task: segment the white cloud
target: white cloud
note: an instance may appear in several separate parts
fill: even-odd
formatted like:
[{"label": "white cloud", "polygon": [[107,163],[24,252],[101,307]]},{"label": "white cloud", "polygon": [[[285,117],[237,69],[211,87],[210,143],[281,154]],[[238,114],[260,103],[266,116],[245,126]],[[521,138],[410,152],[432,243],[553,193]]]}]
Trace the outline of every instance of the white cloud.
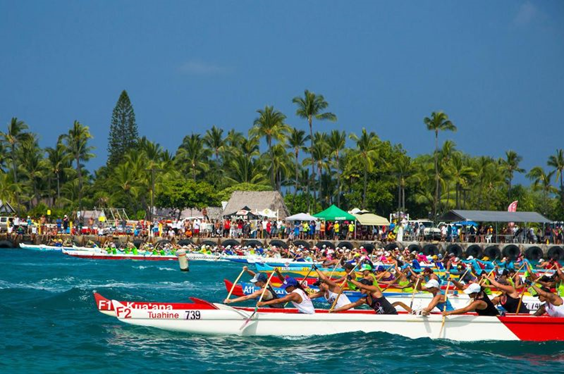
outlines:
[{"label": "white cloud", "polygon": [[527,1],[520,6],[518,12],[514,18],[513,23],[516,25],[524,25],[528,24],[540,15],[540,11],[531,2]]},{"label": "white cloud", "polygon": [[200,60],[189,60],[180,66],[179,69],[180,72],[186,74],[200,76],[208,76],[221,75],[229,73],[232,69],[228,67],[212,63],[205,62]]}]

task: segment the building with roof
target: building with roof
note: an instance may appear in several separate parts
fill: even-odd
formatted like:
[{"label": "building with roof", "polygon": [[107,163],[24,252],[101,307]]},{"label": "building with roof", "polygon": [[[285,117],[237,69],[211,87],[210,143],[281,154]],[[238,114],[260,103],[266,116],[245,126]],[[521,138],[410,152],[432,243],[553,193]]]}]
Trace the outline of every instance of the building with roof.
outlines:
[{"label": "building with roof", "polygon": [[280,192],[276,191],[234,191],[231,196],[224,209],[222,215],[228,215],[238,211],[245,207],[246,207],[253,213],[266,212],[267,208],[271,212],[275,212],[277,217],[282,219],[289,216],[289,211]]}]

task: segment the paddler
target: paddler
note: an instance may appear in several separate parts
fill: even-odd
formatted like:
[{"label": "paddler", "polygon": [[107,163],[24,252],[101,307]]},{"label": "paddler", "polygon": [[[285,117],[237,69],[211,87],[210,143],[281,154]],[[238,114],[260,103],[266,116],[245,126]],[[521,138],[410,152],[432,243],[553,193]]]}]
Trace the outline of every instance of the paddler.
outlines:
[{"label": "paddler", "polygon": [[339,284],[332,280],[323,273],[315,266],[313,266],[319,277],[319,279],[316,283],[312,284],[319,287],[319,291],[309,295],[310,299],[313,300],[317,298],[324,297],[331,306],[339,295],[339,297],[335,305],[336,309],[351,303],[348,297],[344,294],[339,292],[341,289]]},{"label": "paddler", "polygon": [[431,313],[434,308],[438,308],[440,312],[447,311],[453,311],[454,309],[448,297],[446,296],[447,290],[442,290],[440,285],[438,281],[434,279],[431,279],[423,285],[418,286],[420,290],[424,290],[432,294],[432,299],[428,306],[422,309],[422,314],[427,315]]},{"label": "paddler", "polygon": [[[476,283],[472,283],[464,290],[465,294],[469,295],[471,300],[468,306],[456,310],[450,311],[446,311],[441,314],[445,315],[443,316],[464,314],[468,312],[475,312],[479,315],[484,316],[496,316],[500,315],[499,311],[498,311],[493,303],[480,285]],[[459,283],[454,282],[454,286]]]},{"label": "paddler", "polygon": [[508,313],[517,313],[529,314],[529,310],[524,304],[520,302],[520,293],[516,290],[514,286],[509,283],[508,280],[501,278],[497,281],[492,277],[487,277],[487,280],[493,285],[498,288],[498,290],[502,292],[501,294],[492,299],[494,305],[500,304]]},{"label": "paddler", "polygon": [[552,317],[557,317],[564,318],[564,311],[563,298],[553,293],[547,288],[543,287],[539,287],[531,283],[530,279],[525,282],[532,285],[531,286],[536,292],[539,299],[543,304],[534,315],[538,316],[546,313]]},{"label": "paddler", "polygon": [[[359,290],[366,296],[361,298],[357,301],[343,306],[334,310],[335,312],[348,310],[365,304],[369,306],[378,314],[397,315],[398,313],[393,304],[390,303],[382,293],[379,287],[372,285],[371,281],[364,279],[358,281],[354,280],[350,275],[348,277],[349,281],[359,288]],[[400,305],[408,311],[412,311],[409,307],[402,303],[394,303]]]},{"label": "paddler", "polygon": [[282,298],[278,298],[268,301],[262,301],[257,304],[259,307],[264,306],[276,306],[280,304],[285,304],[290,301],[299,312],[299,313],[310,314],[314,314],[315,310],[311,300],[306,292],[297,280],[293,278],[286,278],[281,287],[285,289],[288,294]]},{"label": "paddler", "polygon": [[[258,289],[254,292],[248,295],[240,297],[233,299],[225,299],[223,303],[228,304],[246,301],[252,299],[259,299],[265,288],[267,286],[267,289],[263,297],[263,301],[269,301],[274,300],[278,298],[277,294],[271,285],[266,285],[268,280],[267,275],[260,273],[255,274],[253,271],[248,270],[247,266],[244,266],[244,270],[249,273],[253,275],[253,278],[249,281],[255,285]],[[284,307],[284,304],[276,304],[272,306],[275,307],[280,308]]]}]

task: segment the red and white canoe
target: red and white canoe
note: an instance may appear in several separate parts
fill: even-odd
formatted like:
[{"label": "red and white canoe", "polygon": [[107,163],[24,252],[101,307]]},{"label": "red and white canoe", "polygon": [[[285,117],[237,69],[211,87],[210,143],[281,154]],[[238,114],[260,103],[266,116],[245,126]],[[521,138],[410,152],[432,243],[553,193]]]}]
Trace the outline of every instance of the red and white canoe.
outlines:
[{"label": "red and white canoe", "polygon": [[316,315],[299,314],[295,309],[260,308],[247,325],[243,323],[253,315],[253,308],[236,308],[192,298],[193,303],[174,303],[111,301],[95,293],[95,297],[99,311],[106,314],[115,316],[121,321],[130,324],[190,333],[214,335],[269,336],[300,336],[323,335],[353,332],[385,332],[412,338],[448,339],[458,341],[564,341],[564,318],[538,317],[528,315],[514,314],[503,317],[488,317],[469,314],[445,317],[445,325],[442,330],[442,317],[439,313],[426,316],[406,314],[392,315],[378,315],[369,310],[356,310],[329,314],[327,310],[316,310]]}]

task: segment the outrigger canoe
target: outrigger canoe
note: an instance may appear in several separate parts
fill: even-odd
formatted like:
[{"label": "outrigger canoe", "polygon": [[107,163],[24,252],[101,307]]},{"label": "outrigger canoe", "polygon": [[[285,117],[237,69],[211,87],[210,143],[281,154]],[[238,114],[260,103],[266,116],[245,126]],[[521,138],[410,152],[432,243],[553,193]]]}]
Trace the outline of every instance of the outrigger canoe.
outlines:
[{"label": "outrigger canoe", "polygon": [[73,250],[73,246],[58,246],[42,245],[44,244],[39,245],[27,244],[23,243],[19,243],[19,247],[23,249],[39,251],[58,251],[69,250]]},{"label": "outrigger canoe", "polygon": [[[416,310],[420,310],[428,306],[432,299],[432,295],[428,292],[424,292],[416,293],[412,300],[412,293],[407,293],[397,289],[389,289],[382,293],[390,303],[401,302],[407,305],[411,305]],[[253,284],[244,282],[237,285],[233,288],[233,295],[238,297],[251,294],[260,289]],[[470,303],[470,299],[465,293],[459,292],[458,294],[449,294],[449,300],[455,310],[466,306]],[[530,295],[524,295],[522,304],[532,313],[538,310],[541,304],[538,298]],[[364,296],[360,291],[344,290],[343,294],[345,294],[353,303]],[[286,290],[279,287],[280,283],[276,284],[272,283],[275,291],[279,296],[283,296],[287,294]],[[227,292],[229,292],[234,284],[228,280],[224,280]],[[325,301],[321,298],[313,301]],[[317,290],[315,287],[311,289]]]},{"label": "outrigger canoe", "polygon": [[284,337],[324,335],[354,332],[385,332],[415,339],[420,338],[445,339],[460,341],[564,341],[564,318],[540,317],[518,314],[494,317],[469,314],[445,317],[445,325],[441,314],[432,314],[427,316],[407,314],[389,315],[379,315],[370,310],[355,310],[329,314],[327,310],[316,310],[316,314],[299,314],[296,309],[259,308],[255,315],[253,308],[237,307],[191,298],[192,303],[181,303],[135,302],[108,300],[95,292],[95,297],[99,311],[112,316],[125,323],[193,334],[255,336],[280,336]]}]

